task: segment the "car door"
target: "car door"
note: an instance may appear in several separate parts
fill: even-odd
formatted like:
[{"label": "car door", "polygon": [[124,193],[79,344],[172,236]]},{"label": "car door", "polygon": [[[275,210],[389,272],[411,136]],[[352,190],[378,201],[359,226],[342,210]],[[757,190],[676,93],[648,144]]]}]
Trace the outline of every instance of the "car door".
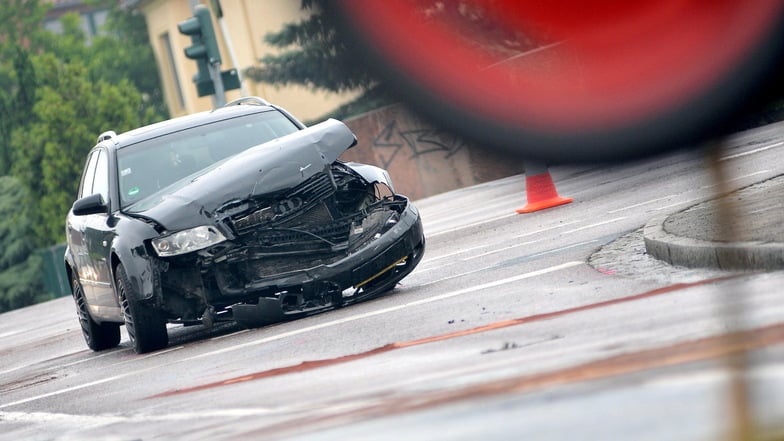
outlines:
[{"label": "car door", "polygon": [[[75,263],[75,268],[85,296],[87,300],[88,306],[94,303],[95,298],[93,288],[97,279],[93,265],[89,257],[85,235],[87,220],[86,216],[77,216],[69,213],[67,221],[66,233],[69,247]],[[87,159],[77,195],[78,199],[90,194],[92,190],[93,183],[97,161],[99,155],[99,151],[94,151],[89,154]]]},{"label": "car door", "polygon": [[[84,228],[83,232],[84,242],[89,263],[91,291],[88,298],[92,310],[98,318],[102,318],[115,320],[122,316],[113,287],[110,253],[112,243],[115,236],[115,224],[113,215],[109,213],[98,213],[84,216]],[[104,201],[111,206],[109,187],[110,189],[109,157],[106,149],[100,148],[95,151],[98,155],[96,160],[94,177],[89,193],[85,187],[82,197],[100,193]]]}]

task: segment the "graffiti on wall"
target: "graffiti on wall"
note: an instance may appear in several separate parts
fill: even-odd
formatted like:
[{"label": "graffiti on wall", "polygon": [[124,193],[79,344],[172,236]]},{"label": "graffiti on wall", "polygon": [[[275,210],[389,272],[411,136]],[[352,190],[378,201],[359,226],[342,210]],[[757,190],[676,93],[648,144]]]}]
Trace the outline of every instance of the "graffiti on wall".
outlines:
[{"label": "graffiti on wall", "polygon": [[397,120],[392,119],[380,132],[374,139],[372,147],[383,168],[387,168],[394,163],[395,159],[405,152],[410,152],[409,160],[428,154],[443,154],[443,158],[447,159],[454,155],[467,145],[465,141],[445,131],[434,128],[421,128],[410,130],[405,130],[397,125]]}]

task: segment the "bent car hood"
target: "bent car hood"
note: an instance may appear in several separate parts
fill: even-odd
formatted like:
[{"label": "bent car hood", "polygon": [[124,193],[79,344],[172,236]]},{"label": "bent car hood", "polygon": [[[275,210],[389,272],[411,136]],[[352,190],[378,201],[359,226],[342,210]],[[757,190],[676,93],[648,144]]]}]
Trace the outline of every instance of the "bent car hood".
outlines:
[{"label": "bent car hood", "polygon": [[228,159],[219,165],[188,181],[181,181],[130,206],[125,212],[131,215],[139,215],[156,221],[167,230],[174,231],[205,224],[212,218],[215,210],[230,201],[239,201],[293,187],[325,169],[356,141],[354,135],[342,122],[331,119],[314,126],[257,146],[252,147]]}]

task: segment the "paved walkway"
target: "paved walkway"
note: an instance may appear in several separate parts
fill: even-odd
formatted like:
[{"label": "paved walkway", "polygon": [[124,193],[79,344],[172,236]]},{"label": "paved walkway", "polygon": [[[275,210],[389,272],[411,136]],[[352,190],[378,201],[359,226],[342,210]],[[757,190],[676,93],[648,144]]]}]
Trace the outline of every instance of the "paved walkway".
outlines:
[{"label": "paved walkway", "polygon": [[[784,175],[735,191],[724,197],[699,204],[677,213],[651,219],[644,229],[644,237],[648,254],[672,264],[695,268],[710,268],[756,270],[784,269]],[[719,203],[728,203],[734,216],[729,219],[719,219]],[[727,237],[729,231],[733,237]]]}]

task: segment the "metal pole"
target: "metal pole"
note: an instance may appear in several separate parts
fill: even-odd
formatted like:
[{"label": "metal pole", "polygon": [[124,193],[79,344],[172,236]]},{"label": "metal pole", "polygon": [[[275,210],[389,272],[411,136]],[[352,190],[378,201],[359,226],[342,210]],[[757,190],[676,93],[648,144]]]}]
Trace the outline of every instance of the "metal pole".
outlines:
[{"label": "metal pole", "polygon": [[[729,440],[744,441],[754,438],[755,423],[751,408],[751,390],[748,383],[749,356],[747,347],[748,337],[744,323],[747,312],[747,306],[742,292],[728,292],[734,288],[728,288],[724,298],[719,298],[721,318],[729,328],[724,338],[724,344],[728,349],[725,361],[729,376],[730,434]],[[741,215],[730,197],[730,188],[727,184],[729,178],[726,166],[720,158],[726,146],[726,138],[713,142],[708,151],[709,167],[718,192],[717,202],[718,206],[719,227],[725,242],[737,242],[737,234],[732,221]]]},{"label": "metal pole", "polygon": [[230,61],[236,70],[240,86],[241,96],[248,96],[249,93],[243,80],[241,69],[237,62],[236,56],[234,51],[230,33],[223,18],[222,8],[219,0],[214,0],[218,22],[219,23],[223,39],[226,46]]},{"label": "metal pole", "polygon": [[226,104],[225,92],[220,69],[220,64],[217,63],[209,65],[209,69],[211,78],[212,79],[215,91],[213,102],[215,108],[219,108]]}]

